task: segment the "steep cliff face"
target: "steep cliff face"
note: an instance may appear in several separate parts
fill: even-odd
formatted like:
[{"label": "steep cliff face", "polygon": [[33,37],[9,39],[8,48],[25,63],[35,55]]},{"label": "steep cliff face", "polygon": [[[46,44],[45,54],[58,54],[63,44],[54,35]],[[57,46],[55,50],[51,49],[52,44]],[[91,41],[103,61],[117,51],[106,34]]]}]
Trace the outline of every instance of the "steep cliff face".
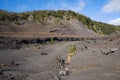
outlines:
[{"label": "steep cliff face", "polygon": [[[76,34],[76,35],[85,33],[90,34],[88,33],[93,34],[95,34],[95,33],[100,34],[104,35],[113,33],[114,32],[117,30],[119,31],[120,30],[117,26],[116,29],[114,25],[112,25],[100,22],[97,22],[90,19],[90,18],[78,13],[76,13],[72,11],[68,10],[68,11],[61,10],[55,11],[50,10],[36,11],[24,12],[20,13],[10,12],[2,10],[0,10],[0,27],[4,25],[5,26],[14,26],[16,27],[12,27],[12,30],[15,29],[15,32],[17,28],[18,28],[17,32],[18,31],[22,29],[22,31],[29,31],[34,32],[34,31],[36,32],[40,30],[40,32],[42,27],[44,32],[45,28],[44,30],[45,27],[47,31],[48,29],[49,27],[51,32],[54,32],[64,34]],[[11,28],[8,27],[7,28],[11,29]],[[1,27],[2,31],[4,28],[2,29]],[[88,30],[89,28],[91,30]],[[33,26],[35,27],[30,27]],[[85,30],[86,28],[87,30]],[[96,32],[94,33],[92,32]]]},{"label": "steep cliff face", "polygon": [[28,35],[32,35],[34,34],[43,36],[45,36],[41,34],[45,34],[48,35],[48,36],[53,34],[56,35],[64,35],[68,36],[66,35],[71,36],[69,35],[76,36],[83,36],[87,37],[90,36],[88,37],[93,36],[99,36],[99,34],[98,34],[84,26],[81,22],[76,19],[72,19],[69,21],[63,21],[55,23],[49,23],[45,24],[39,23],[40,24],[36,23],[30,23],[32,22],[27,23],[27,22],[21,25],[15,25],[11,24],[7,25],[0,25],[0,29],[1,35],[4,34],[4,35],[6,34],[10,35],[9,34],[15,35],[17,34],[21,35],[20,34],[24,36],[27,34]]}]

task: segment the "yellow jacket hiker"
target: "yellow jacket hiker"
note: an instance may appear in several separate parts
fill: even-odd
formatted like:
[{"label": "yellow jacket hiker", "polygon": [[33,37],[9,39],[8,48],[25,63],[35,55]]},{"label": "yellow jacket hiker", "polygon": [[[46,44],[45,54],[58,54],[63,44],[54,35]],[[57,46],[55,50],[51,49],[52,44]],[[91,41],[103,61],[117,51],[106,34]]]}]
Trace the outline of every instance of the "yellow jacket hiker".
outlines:
[{"label": "yellow jacket hiker", "polygon": [[67,61],[69,64],[70,62],[70,61],[73,55],[74,56],[76,53],[76,45],[71,45],[69,48],[68,52]]}]

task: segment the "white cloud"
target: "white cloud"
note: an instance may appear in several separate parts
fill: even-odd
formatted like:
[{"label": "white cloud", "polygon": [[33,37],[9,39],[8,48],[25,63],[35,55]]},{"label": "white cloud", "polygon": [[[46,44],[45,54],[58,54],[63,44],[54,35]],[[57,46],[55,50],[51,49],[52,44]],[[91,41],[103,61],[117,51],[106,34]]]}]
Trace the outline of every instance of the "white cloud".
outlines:
[{"label": "white cloud", "polygon": [[116,25],[120,25],[120,18],[115,19],[108,22],[111,24]]},{"label": "white cloud", "polygon": [[19,11],[26,11],[28,8],[28,6],[24,4],[24,5],[17,6],[16,10]]},{"label": "white cloud", "polygon": [[78,3],[74,4],[65,4],[67,3],[63,4],[62,3],[62,7],[65,9],[73,10],[74,11],[78,12],[82,10],[84,8],[85,4],[83,1],[79,1]]},{"label": "white cloud", "polygon": [[105,13],[116,12],[120,12],[120,0],[110,0],[107,2],[108,3],[104,5],[102,9],[103,12]]},{"label": "white cloud", "polygon": [[73,4],[66,2],[61,2],[61,4],[56,4],[53,2],[52,2],[48,4],[47,3],[47,7],[48,9],[61,10],[72,10],[77,12],[81,11],[84,7],[85,6],[85,2],[84,2],[80,0],[76,2],[71,3]]}]

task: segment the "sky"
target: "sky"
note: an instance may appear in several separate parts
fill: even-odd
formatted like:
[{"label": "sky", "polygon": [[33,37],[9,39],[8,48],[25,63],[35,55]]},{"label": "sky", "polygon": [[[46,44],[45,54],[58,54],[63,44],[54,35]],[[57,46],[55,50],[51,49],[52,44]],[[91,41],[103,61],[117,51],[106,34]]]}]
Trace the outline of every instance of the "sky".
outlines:
[{"label": "sky", "polygon": [[71,10],[84,15],[91,18],[93,20],[102,22],[116,25],[120,25],[120,0],[0,0],[0,9],[7,10],[7,11],[20,12],[36,10]]}]

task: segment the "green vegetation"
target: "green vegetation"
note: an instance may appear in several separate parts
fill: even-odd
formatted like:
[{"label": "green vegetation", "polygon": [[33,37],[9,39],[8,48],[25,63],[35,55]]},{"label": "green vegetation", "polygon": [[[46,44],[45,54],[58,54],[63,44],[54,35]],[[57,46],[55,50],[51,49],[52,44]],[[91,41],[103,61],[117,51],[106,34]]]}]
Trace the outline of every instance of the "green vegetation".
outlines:
[{"label": "green vegetation", "polygon": [[[108,24],[100,22],[92,21],[90,18],[78,13],[76,13],[70,10],[67,11],[61,10],[56,11],[50,10],[37,11],[25,12],[20,13],[10,12],[4,10],[0,10],[0,24],[7,24],[11,22],[13,22],[18,25],[20,23],[17,23],[17,21],[24,20],[28,20],[28,18],[30,15],[34,17],[33,18],[32,22],[37,23],[47,23],[48,19],[51,19],[49,18],[53,17],[57,23],[58,22],[61,20],[68,21],[72,18],[76,18],[77,19],[90,29],[96,32],[97,32],[97,31],[106,35],[106,34],[110,34],[116,31],[117,30],[119,30],[120,32],[120,28],[118,27],[116,27],[113,25]],[[94,27],[94,25],[96,27],[96,31]]]},{"label": "green vegetation", "polygon": [[103,34],[112,34],[110,33],[115,32],[116,28],[115,30],[115,26],[108,24],[99,22],[95,22],[94,20],[94,24],[97,30],[99,31],[99,28]]},{"label": "green vegetation", "polygon": [[50,43],[53,44],[54,42],[53,38],[50,38]]},{"label": "green vegetation", "polygon": [[120,26],[116,26],[115,29],[119,31],[120,31]]},{"label": "green vegetation", "polygon": [[24,20],[28,18],[30,12],[19,13],[4,11],[6,10],[0,10],[0,24],[7,24],[11,22],[15,22],[20,20]]},{"label": "green vegetation", "polygon": [[71,45],[69,48],[68,53],[72,55],[76,53],[76,45]]}]

